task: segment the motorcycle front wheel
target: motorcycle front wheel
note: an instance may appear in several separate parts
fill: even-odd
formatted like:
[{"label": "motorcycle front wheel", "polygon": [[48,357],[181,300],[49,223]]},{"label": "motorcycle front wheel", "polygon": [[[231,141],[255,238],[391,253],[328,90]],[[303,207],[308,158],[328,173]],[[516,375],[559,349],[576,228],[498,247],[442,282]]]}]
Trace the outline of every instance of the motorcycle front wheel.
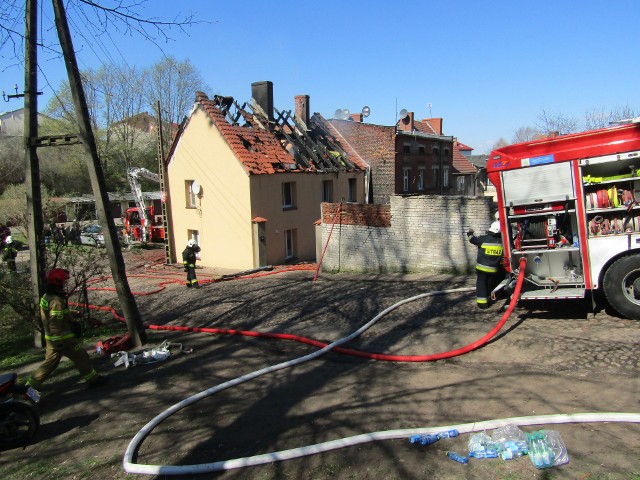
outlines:
[{"label": "motorcycle front wheel", "polygon": [[39,416],[36,410],[31,406],[21,402],[11,401],[6,403],[0,404],[0,449],[5,450],[19,447],[26,446],[33,437],[39,428],[40,422]]}]

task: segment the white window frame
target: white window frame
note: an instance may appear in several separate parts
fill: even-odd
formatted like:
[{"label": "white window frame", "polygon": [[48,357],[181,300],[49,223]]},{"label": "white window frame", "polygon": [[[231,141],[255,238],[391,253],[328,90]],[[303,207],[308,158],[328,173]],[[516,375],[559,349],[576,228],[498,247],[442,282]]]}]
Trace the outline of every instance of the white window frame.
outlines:
[{"label": "white window frame", "polygon": [[443,187],[446,188],[449,186],[449,166],[443,166],[443,177],[442,179],[443,183]]},{"label": "white window frame", "polygon": [[282,182],[282,206],[283,210],[294,209],[296,205],[295,193],[295,182]]},{"label": "white window frame", "polygon": [[425,190],[425,185],[426,167],[424,166],[419,166],[418,169],[418,181],[417,188],[420,192],[421,191]]},{"label": "white window frame", "polygon": [[409,192],[410,182],[411,167],[403,167],[403,192]]},{"label": "white window frame", "polygon": [[325,202],[332,202],[333,200],[333,181],[331,180],[324,180],[322,183],[322,201]]},{"label": "white window frame", "polygon": [[196,204],[197,195],[193,191],[193,184],[196,180],[185,180],[186,193],[186,208],[197,208],[197,202]]},{"label": "white window frame", "polygon": [[457,190],[460,191],[464,191],[465,187],[465,177],[461,175],[457,177]]},{"label": "white window frame", "polygon": [[353,178],[349,178],[348,181],[348,202],[355,203],[357,202],[357,179]]},{"label": "white window frame", "polygon": [[295,229],[288,229],[284,231],[285,255],[285,259],[290,259],[295,257]]},{"label": "white window frame", "polygon": [[439,166],[434,165],[433,167],[432,165],[432,176],[433,174],[432,181],[432,186],[436,188],[440,187],[440,180],[441,182],[440,175],[440,170]]}]

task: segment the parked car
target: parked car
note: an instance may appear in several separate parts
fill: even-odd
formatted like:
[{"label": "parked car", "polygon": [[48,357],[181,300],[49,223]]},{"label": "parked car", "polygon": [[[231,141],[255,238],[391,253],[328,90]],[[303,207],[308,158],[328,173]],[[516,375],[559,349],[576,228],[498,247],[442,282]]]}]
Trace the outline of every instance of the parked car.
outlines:
[{"label": "parked car", "polygon": [[98,247],[105,247],[104,236],[102,230],[102,226],[98,224],[88,224],[81,229],[79,238],[80,244],[84,245],[88,245]]}]

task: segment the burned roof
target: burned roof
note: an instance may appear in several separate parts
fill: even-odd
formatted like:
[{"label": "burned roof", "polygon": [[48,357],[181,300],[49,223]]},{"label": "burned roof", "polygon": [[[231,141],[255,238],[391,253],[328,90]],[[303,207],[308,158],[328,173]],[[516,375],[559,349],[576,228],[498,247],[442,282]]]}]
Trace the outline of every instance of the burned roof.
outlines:
[{"label": "burned roof", "polygon": [[[201,109],[206,113],[225,140],[234,154],[249,174],[270,174],[286,172],[327,172],[363,170],[365,165],[355,152],[347,152],[336,136],[331,126],[318,114],[314,115],[309,125],[305,125],[291,114],[291,111],[279,111],[275,109],[275,119],[270,119],[256,104],[248,103],[241,105],[231,97],[215,95],[212,100],[205,93],[197,92],[195,109]],[[177,141],[184,129],[184,124],[174,141],[173,148],[177,145]]]}]

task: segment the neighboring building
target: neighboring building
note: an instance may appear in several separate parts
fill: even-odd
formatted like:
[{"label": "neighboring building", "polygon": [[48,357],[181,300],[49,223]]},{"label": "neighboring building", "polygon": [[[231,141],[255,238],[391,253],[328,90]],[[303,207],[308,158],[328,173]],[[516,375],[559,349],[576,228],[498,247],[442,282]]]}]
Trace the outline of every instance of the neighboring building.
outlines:
[{"label": "neighboring building", "polygon": [[[142,112],[120,121],[113,123],[111,127],[127,126],[135,129],[141,132],[150,133],[157,133],[157,126],[158,122],[156,118],[147,112]],[[172,137],[177,132],[179,125],[171,122],[170,126],[170,130]]]},{"label": "neighboring building", "polygon": [[[13,137],[19,137],[23,136],[24,128],[24,123],[25,109],[21,108],[16,110],[2,113],[0,113],[0,136]],[[38,126],[40,127],[44,120],[50,120],[50,118],[45,115],[38,113]]]},{"label": "neighboring building", "polygon": [[344,139],[362,158],[370,166],[368,192],[369,203],[388,204],[392,195],[398,194],[453,195],[477,195],[475,177],[477,170],[457,148],[453,137],[442,135],[442,118],[415,120],[413,112],[409,112],[396,126],[384,126],[362,123],[362,116],[352,115],[350,120],[330,119],[331,123],[340,133]]},{"label": "neighboring building", "polygon": [[291,112],[279,112],[273,108],[273,84],[269,82],[252,83],[252,102],[241,106],[231,97],[214,96],[213,100],[201,92],[197,93],[194,107],[179,129],[167,158],[167,180],[172,222],[171,228],[178,255],[190,239],[195,239],[201,247],[201,265],[235,269],[246,269],[297,261],[315,261],[316,246],[315,225],[321,214],[320,202],[362,202],[364,198],[364,176],[366,165],[356,153],[338,141],[335,129],[317,113],[309,117],[309,96],[303,95],[295,97],[295,116],[291,118]]},{"label": "neighboring building", "polygon": [[486,186],[481,181],[481,172],[470,160],[470,154],[473,149],[461,143],[454,139],[453,146],[453,164],[455,188],[455,194],[469,196],[483,196]]}]

